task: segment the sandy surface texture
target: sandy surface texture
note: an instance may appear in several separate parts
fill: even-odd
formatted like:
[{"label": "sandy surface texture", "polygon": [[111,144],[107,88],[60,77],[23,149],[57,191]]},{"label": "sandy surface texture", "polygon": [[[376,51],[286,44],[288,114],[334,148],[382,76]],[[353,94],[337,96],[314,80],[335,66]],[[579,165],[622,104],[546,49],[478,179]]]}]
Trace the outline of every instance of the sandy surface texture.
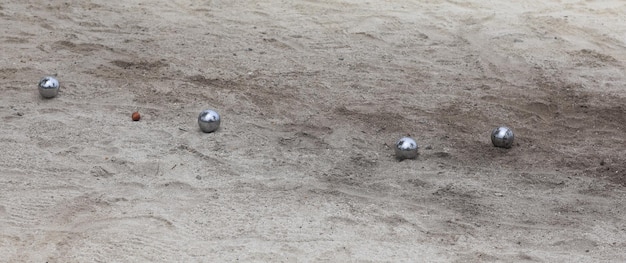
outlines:
[{"label": "sandy surface texture", "polygon": [[[300,0],[240,1],[144,0],[130,1],[74,0],[59,1],[7,0],[0,3],[0,262],[622,262],[626,259],[626,4],[623,0],[467,1]],[[397,139],[408,134],[421,146],[417,160],[396,161],[392,147]],[[514,129],[516,142],[510,150],[490,146],[489,131],[502,124]],[[201,133],[196,122],[200,111],[215,108],[223,117],[216,133]],[[36,89],[40,78],[55,75],[62,85],[58,97],[43,100]],[[141,112],[141,121],[131,121],[133,111]]]}]

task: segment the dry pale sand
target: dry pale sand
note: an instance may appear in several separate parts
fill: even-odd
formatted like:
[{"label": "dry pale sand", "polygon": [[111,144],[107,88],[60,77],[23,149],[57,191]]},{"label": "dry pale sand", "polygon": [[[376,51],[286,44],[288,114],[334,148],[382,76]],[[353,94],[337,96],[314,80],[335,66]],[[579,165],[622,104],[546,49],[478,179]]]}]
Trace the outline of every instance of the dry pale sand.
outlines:
[{"label": "dry pale sand", "polygon": [[[7,0],[0,2],[0,120],[0,260],[4,262],[594,262],[626,262],[626,4],[623,0],[435,1],[332,0],[306,1],[203,1]],[[418,160],[395,161],[390,145],[408,133],[422,146]],[[511,125],[518,137],[510,151],[490,146],[489,131],[500,124]],[[218,110],[223,118],[219,132],[209,134],[200,133],[195,118],[206,107]],[[58,97],[46,100],[37,94],[36,84],[44,75],[57,75],[62,87]],[[130,121],[132,111],[142,112],[141,122]]]}]

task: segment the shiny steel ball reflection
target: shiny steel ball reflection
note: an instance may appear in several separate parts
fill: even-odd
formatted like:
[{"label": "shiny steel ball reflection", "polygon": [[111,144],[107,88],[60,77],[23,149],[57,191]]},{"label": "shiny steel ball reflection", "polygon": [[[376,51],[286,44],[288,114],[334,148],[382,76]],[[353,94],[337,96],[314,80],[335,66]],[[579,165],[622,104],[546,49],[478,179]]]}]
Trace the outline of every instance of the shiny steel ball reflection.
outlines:
[{"label": "shiny steel ball reflection", "polygon": [[55,97],[58,93],[59,89],[59,84],[58,80],[53,77],[47,76],[49,77],[45,77],[39,82],[38,87],[39,92],[42,97],[47,98],[51,98]]},{"label": "shiny steel ball reflection", "polygon": [[510,128],[503,126],[494,129],[491,134],[491,138],[492,144],[496,147],[506,148],[510,148],[513,146],[514,138],[514,134],[513,132]]},{"label": "shiny steel ball reflection", "polygon": [[210,110],[205,110],[200,113],[200,114],[198,118],[198,123],[200,128],[203,132],[208,133],[216,131],[219,127],[220,123],[220,116],[216,111]]},{"label": "shiny steel ball reflection", "polygon": [[417,158],[418,154],[418,149],[419,147],[416,142],[412,138],[408,137],[402,137],[396,142],[395,146],[395,150],[396,158],[399,160],[409,159],[413,159]]}]

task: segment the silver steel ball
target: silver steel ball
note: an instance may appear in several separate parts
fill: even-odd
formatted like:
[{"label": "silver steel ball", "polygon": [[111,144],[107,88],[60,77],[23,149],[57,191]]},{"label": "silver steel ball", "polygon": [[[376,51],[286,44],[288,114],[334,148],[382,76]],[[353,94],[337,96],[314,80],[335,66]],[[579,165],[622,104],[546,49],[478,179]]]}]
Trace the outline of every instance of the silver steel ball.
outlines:
[{"label": "silver steel ball", "polygon": [[506,148],[510,148],[513,146],[514,138],[514,134],[513,132],[510,128],[503,126],[494,129],[491,133],[491,138],[492,144],[496,147]]},{"label": "silver steel ball", "polygon": [[45,77],[39,82],[38,87],[39,92],[42,97],[47,98],[51,98],[55,97],[58,93],[60,85],[57,79],[53,77],[47,76],[49,77]]},{"label": "silver steel ball", "polygon": [[415,141],[415,140],[409,137],[402,137],[396,142],[395,146],[395,150],[396,158],[399,160],[409,159],[413,159],[417,158],[418,154],[418,149],[419,147]]},{"label": "silver steel ball", "polygon": [[200,114],[198,118],[198,123],[200,128],[203,132],[208,133],[216,131],[219,127],[220,123],[220,116],[216,111],[210,110],[205,110],[200,113]]}]

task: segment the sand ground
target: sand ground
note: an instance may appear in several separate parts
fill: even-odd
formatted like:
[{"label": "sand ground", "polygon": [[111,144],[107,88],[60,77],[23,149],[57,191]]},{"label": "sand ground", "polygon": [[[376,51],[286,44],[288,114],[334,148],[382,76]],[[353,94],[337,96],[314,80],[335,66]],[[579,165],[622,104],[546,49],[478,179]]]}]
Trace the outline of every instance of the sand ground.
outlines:
[{"label": "sand ground", "polygon": [[[534,0],[522,1],[454,0],[394,1],[375,0],[227,1],[158,0],[130,1],[80,0],[57,1],[8,0],[0,2],[0,261],[7,262],[619,262],[626,261],[626,5],[625,1]],[[419,159],[397,162],[389,146],[408,133],[421,144]],[[490,129],[505,124],[516,130],[516,145],[508,151],[489,144]],[[195,122],[200,110],[214,108],[223,116],[219,132],[202,134]],[[58,98],[40,99],[35,84],[45,75],[56,75],[62,84]],[[131,121],[131,113],[137,109],[144,117],[138,122]]]}]

